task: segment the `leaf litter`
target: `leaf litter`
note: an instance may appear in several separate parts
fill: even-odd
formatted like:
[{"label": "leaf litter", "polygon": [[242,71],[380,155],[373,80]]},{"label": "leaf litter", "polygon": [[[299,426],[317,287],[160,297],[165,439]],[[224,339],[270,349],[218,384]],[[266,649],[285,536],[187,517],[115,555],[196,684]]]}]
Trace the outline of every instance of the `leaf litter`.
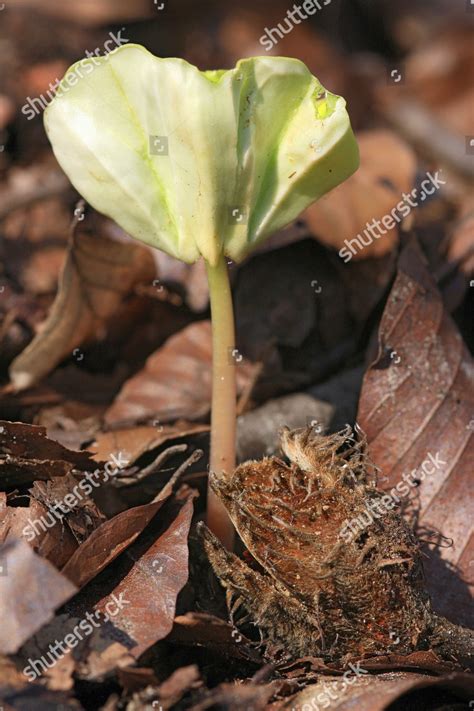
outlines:
[{"label": "leaf litter", "polygon": [[[398,632],[377,655],[361,654],[350,662],[366,670],[356,678],[348,662],[332,662],[303,643],[299,655],[291,655],[239,608],[228,606],[194,528],[204,517],[208,451],[211,353],[206,291],[200,265],[183,268],[129,242],[114,226],[88,208],[71,238],[67,225],[78,198],[53,163],[34,122],[19,122],[23,99],[56,71],[54,62],[38,61],[24,31],[27,61],[18,58],[20,90],[12,84],[13,64],[0,81],[0,132],[14,130],[18,140],[0,153],[1,184],[0,363],[5,372],[0,400],[0,544],[2,603],[0,699],[5,708],[120,709],[304,709],[328,702],[333,709],[455,708],[468,705],[474,694],[468,662],[429,649],[408,652]],[[425,15],[409,15],[410,33],[402,23],[405,9],[385,10],[385,27],[395,45],[404,36],[407,74],[400,86],[387,84],[387,57],[355,53],[351,62],[307,22],[295,26],[277,52],[300,57],[333,88],[348,97],[362,152],[362,169],[242,266],[230,265],[237,313],[237,368],[242,412],[249,415],[250,457],[277,453],[281,418],[270,416],[282,397],[294,427],[311,426],[319,435],[341,429],[340,413],[356,413],[351,423],[364,431],[380,489],[389,494],[407,472],[417,472],[399,511],[419,536],[424,579],[434,612],[472,628],[473,541],[470,484],[474,407],[472,357],[472,174],[468,154],[451,149],[469,133],[471,44],[464,28],[450,22],[436,29]],[[263,28],[278,24],[285,10],[254,5],[215,14],[216,41],[209,42],[205,18],[183,16],[167,39],[170,51],[202,66],[231,65],[246,46],[252,55]],[[337,252],[371,220],[388,213],[427,173],[443,167],[447,189],[426,199],[402,225],[391,229],[343,266]],[[98,0],[97,7],[67,10],[86,26],[67,27],[52,2],[48,19],[38,13],[38,32],[72,38],[76,54],[60,39],[57,59],[67,66],[80,51],[98,20],[120,21],[132,11]],[[90,613],[97,624],[51,666],[30,683],[22,670],[77,627]],[[99,485],[59,517],[57,504],[97,469]],[[248,538],[236,552],[254,576],[263,575]],[[29,26],[20,10],[2,16],[2,33]],[[138,35],[158,18],[144,6],[135,10]],[[122,452],[128,463],[106,481],[106,463]],[[344,31],[354,39],[359,26],[347,8],[341,19]],[[365,372],[362,391],[341,384],[350,372]],[[48,521],[30,541],[24,530],[34,521]],[[189,22],[201,22],[197,42],[188,42]],[[430,454],[439,465],[428,475],[420,468]],[[120,600],[124,606],[107,621],[108,604]],[[58,290],[54,295],[62,255],[67,255]],[[288,573],[279,561],[280,586]]]}]

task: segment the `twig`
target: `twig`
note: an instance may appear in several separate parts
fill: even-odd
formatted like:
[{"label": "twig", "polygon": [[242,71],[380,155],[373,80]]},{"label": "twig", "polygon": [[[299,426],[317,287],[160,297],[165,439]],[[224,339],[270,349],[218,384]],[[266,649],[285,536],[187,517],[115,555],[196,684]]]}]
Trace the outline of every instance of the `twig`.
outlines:
[{"label": "twig", "polygon": [[169,447],[159,454],[152,463],[140,471],[137,471],[137,467],[119,470],[112,480],[115,487],[120,488],[126,486],[132,485],[141,481],[150,475],[158,471],[164,463],[174,455],[186,451],[188,445],[184,444]]}]

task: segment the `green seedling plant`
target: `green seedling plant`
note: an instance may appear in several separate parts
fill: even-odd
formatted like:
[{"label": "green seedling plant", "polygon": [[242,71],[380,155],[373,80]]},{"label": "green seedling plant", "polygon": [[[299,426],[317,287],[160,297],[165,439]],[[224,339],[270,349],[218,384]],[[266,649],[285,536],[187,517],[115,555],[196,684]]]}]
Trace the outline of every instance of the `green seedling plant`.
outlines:
[{"label": "green seedling plant", "polygon": [[[231,477],[235,464],[236,397],[234,320],[226,257],[239,264],[265,238],[294,219],[303,209],[351,175],[358,168],[358,152],[343,98],[326,91],[300,60],[281,57],[255,57],[239,61],[232,70],[201,71],[180,58],[156,58],[142,46],[129,44],[103,57],[82,60],[69,69],[45,114],[45,127],[58,161],[79,193],[97,210],[116,221],[131,236],[189,264],[203,257],[208,275],[212,321],[213,375],[210,470],[218,477]],[[208,526],[230,548],[234,529],[222,504],[209,489],[207,511]]]}]

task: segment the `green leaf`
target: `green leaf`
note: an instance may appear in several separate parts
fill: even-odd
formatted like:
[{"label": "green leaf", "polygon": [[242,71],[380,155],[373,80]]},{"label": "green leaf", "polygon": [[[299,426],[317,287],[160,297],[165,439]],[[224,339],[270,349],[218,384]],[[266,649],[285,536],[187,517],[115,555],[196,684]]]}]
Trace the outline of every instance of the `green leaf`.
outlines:
[{"label": "green leaf", "polygon": [[45,115],[45,126],[57,159],[77,190],[94,208],[112,218],[130,235],[189,263],[202,256],[214,266],[222,252],[239,262],[258,242],[296,217],[305,207],[352,174],[358,166],[358,151],[343,99],[326,91],[300,60],[278,57],[258,57],[241,60],[234,69],[203,72],[179,58],[157,58],[139,45],[124,45],[104,57],[82,60],[69,69]]}]

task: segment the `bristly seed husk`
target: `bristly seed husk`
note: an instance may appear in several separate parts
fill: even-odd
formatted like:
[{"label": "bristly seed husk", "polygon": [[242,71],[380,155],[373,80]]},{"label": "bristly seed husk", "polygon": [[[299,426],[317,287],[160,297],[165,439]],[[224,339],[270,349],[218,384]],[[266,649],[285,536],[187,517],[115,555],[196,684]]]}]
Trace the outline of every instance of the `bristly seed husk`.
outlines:
[{"label": "bristly seed husk", "polygon": [[357,441],[350,427],[334,435],[320,436],[310,427],[293,431],[283,430],[280,446],[290,463],[275,457],[245,463],[237,467],[229,481],[213,477],[211,485],[224,504],[242,541],[263,570],[253,568],[225,549],[205,527],[201,527],[205,548],[214,571],[225,589],[232,610],[242,606],[272,644],[284,648],[294,657],[312,655],[331,661],[395,652],[404,655],[417,650],[432,649],[442,656],[468,665],[474,658],[474,633],[438,617],[432,612],[428,596],[424,589],[420,549],[415,535],[403,518],[392,509],[372,519],[349,539],[340,535],[347,522],[375,508],[385,494],[376,488],[376,472],[367,455],[365,437]]}]

